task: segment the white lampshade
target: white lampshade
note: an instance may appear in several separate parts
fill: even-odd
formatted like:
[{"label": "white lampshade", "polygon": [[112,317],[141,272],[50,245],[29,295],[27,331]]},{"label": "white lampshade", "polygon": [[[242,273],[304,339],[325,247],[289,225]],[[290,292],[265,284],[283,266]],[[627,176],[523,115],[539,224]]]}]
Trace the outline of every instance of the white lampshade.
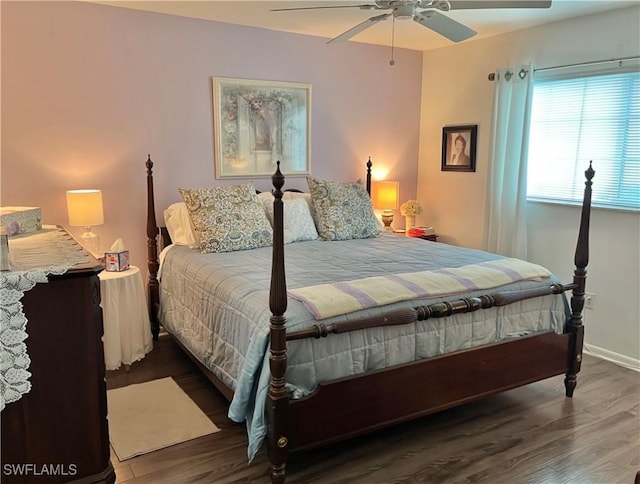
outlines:
[{"label": "white lampshade", "polygon": [[100,239],[97,233],[92,231],[91,227],[95,225],[102,225],[104,222],[102,194],[101,190],[89,189],[83,190],[73,190],[67,191],[67,203],[69,223],[72,226],[80,226],[85,227],[85,231],[80,237],[82,245],[92,254],[97,258],[101,256],[100,247]]},{"label": "white lampshade", "polygon": [[88,227],[98,225],[102,225],[104,222],[102,194],[101,190],[89,189],[84,190],[73,190],[67,191],[67,202],[69,225],[74,226],[79,226]]}]

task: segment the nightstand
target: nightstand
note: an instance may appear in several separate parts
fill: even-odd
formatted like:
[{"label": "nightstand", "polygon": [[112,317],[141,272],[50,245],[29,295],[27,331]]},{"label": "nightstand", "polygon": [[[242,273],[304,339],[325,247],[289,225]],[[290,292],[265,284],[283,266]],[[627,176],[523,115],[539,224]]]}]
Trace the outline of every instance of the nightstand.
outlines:
[{"label": "nightstand", "polygon": [[141,359],[152,350],[153,346],[150,324],[141,273],[138,267],[131,265],[128,270],[120,272],[112,272],[102,271],[99,275],[103,315],[104,335],[103,339],[104,345],[105,364],[107,370],[116,370],[124,363],[126,369],[134,362]]},{"label": "nightstand", "polygon": [[425,240],[434,241],[432,242],[437,242],[438,235],[436,234],[429,234],[431,235],[426,235],[418,237],[414,237],[417,238],[419,238]]}]

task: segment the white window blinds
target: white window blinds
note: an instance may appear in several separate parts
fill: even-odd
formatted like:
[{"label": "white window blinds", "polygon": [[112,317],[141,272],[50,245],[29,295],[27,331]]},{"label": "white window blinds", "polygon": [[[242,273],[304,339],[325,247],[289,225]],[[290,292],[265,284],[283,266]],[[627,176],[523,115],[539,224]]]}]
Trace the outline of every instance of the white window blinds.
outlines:
[{"label": "white window blinds", "polygon": [[528,199],[572,204],[581,202],[584,186],[584,172],[592,159],[596,175],[593,188],[593,206],[640,211],[640,73],[636,71],[611,74],[590,74],[586,77],[535,80],[533,93],[528,165]]}]

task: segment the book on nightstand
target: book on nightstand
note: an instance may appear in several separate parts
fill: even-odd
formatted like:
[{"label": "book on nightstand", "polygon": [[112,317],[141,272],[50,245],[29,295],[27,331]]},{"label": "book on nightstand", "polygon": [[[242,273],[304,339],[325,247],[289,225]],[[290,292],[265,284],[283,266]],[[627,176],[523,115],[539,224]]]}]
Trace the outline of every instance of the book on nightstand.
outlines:
[{"label": "book on nightstand", "polygon": [[417,226],[409,229],[407,233],[408,236],[417,237],[421,237],[431,235],[435,235],[435,229],[430,226]]}]

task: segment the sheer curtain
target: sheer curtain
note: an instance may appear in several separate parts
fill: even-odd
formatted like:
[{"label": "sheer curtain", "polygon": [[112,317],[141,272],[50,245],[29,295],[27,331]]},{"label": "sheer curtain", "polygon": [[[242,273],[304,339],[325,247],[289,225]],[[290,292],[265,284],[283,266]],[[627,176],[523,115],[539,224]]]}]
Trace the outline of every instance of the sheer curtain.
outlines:
[{"label": "sheer curtain", "polygon": [[490,156],[490,166],[485,224],[485,250],[507,256],[526,259],[527,253],[526,215],[527,159],[531,104],[533,85],[533,65],[497,69],[496,73]]}]

